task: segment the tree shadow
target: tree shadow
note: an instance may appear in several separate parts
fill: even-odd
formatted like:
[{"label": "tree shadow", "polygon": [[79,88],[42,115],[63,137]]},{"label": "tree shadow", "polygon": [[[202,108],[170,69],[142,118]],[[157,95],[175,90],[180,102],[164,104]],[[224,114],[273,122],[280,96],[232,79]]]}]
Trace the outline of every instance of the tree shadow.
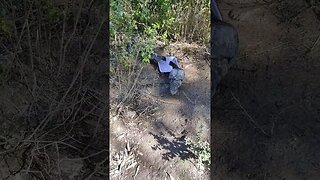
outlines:
[{"label": "tree shadow", "polygon": [[173,140],[169,140],[169,139],[163,136],[160,136],[151,132],[148,134],[150,134],[157,140],[158,144],[153,146],[152,147],[153,150],[164,150],[167,152],[163,153],[162,154],[162,158],[166,160],[168,160],[172,159],[176,157],[180,158],[182,160],[186,160],[191,158],[195,158],[195,155],[191,152],[189,148],[190,148],[189,145],[186,144],[185,136],[179,137],[180,138],[176,137],[175,136]]}]

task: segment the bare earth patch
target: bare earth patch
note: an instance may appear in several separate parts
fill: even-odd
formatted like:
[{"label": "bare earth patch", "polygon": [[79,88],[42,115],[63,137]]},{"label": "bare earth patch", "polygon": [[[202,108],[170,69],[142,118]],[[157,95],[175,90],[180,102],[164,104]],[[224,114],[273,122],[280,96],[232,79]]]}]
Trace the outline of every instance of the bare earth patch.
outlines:
[{"label": "bare earth patch", "polygon": [[133,176],[137,179],[209,179],[209,169],[198,163],[186,142],[186,138],[194,139],[199,136],[202,141],[209,142],[210,136],[210,70],[208,49],[193,44],[179,43],[174,43],[164,48],[162,53],[176,56],[186,74],[186,80],[181,87],[177,95],[171,96],[168,90],[168,83],[163,75],[159,76],[159,72],[151,65],[145,65],[141,75],[139,81],[143,85],[141,90],[142,96],[141,103],[151,103],[154,107],[154,114],[141,117],[132,109],[123,108],[121,113],[111,118],[110,126],[111,140],[111,147],[115,149],[111,153],[111,158],[121,151],[126,147],[126,143],[130,143],[134,149],[134,158],[138,163],[130,169],[124,171],[121,176],[119,171],[113,178],[117,180],[120,176],[124,179],[132,179]]}]

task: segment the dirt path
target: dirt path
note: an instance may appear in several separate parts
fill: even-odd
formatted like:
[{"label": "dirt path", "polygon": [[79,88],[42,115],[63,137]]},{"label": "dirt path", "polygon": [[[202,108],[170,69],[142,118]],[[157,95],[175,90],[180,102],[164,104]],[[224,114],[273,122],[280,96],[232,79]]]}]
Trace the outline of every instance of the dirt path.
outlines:
[{"label": "dirt path", "polygon": [[215,151],[213,177],[217,179],[320,179],[320,173],[320,145],[319,141],[320,133],[320,85],[319,80],[320,68],[320,44],[319,40],[320,32],[320,20],[315,11],[320,5],[314,4],[311,8],[304,0],[292,1],[261,1],[257,2],[252,0],[242,1],[228,0],[220,3],[222,12],[225,20],[235,25],[239,29],[240,47],[240,58],[237,64],[223,80],[219,91],[214,99],[213,134],[213,146]]},{"label": "dirt path", "polygon": [[[210,136],[210,71],[208,61],[209,55],[204,48],[196,45],[184,44],[172,44],[164,49],[164,54],[171,54],[177,57],[180,64],[185,71],[186,75],[186,80],[180,89],[179,93],[173,96],[168,92],[168,84],[164,76],[160,76],[157,70],[150,65],[146,65],[140,77],[140,82],[144,84],[143,93],[145,94],[144,100],[148,102],[155,102],[158,109],[156,110],[157,114],[140,122],[140,125],[134,130],[129,131],[127,138],[136,144],[137,161],[141,166],[140,170],[136,174],[136,179],[209,179],[209,170],[200,167],[195,163],[194,156],[191,152],[186,144],[186,138],[194,139],[198,136],[203,141],[209,142]],[[124,127],[124,129],[118,131],[114,130],[115,135],[129,129]],[[121,126],[120,124],[113,124],[114,127]],[[132,171],[131,176],[136,173]]]}]

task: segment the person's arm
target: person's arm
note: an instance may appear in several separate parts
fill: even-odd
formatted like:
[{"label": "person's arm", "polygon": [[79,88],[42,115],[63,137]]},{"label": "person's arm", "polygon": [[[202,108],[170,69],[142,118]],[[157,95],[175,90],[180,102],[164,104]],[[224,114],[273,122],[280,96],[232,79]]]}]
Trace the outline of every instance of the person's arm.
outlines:
[{"label": "person's arm", "polygon": [[220,11],[216,2],[216,0],[211,0],[211,6],[210,4],[211,8],[210,6],[211,12],[211,21],[214,20],[218,20],[222,21],[222,17]]}]

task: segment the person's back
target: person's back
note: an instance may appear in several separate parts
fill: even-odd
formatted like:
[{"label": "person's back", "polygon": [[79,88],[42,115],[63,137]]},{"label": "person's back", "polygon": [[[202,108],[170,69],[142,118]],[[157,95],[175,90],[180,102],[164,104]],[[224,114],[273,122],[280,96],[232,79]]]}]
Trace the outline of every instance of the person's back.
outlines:
[{"label": "person's back", "polygon": [[239,46],[238,34],[236,28],[230,24],[222,21],[222,17],[220,13],[219,9],[215,1],[216,0],[211,0],[211,53],[213,73],[213,96],[215,92],[217,87],[223,76],[225,76],[227,72],[231,65],[235,63],[237,59]]},{"label": "person's back", "polygon": [[236,29],[231,25],[227,23],[221,21],[217,21],[213,23],[213,27],[211,27],[211,40],[212,56],[213,60],[219,61],[220,60],[227,59],[229,64],[231,65],[231,64],[235,63],[237,57],[238,51],[238,43],[239,45],[238,38],[238,34]]}]

